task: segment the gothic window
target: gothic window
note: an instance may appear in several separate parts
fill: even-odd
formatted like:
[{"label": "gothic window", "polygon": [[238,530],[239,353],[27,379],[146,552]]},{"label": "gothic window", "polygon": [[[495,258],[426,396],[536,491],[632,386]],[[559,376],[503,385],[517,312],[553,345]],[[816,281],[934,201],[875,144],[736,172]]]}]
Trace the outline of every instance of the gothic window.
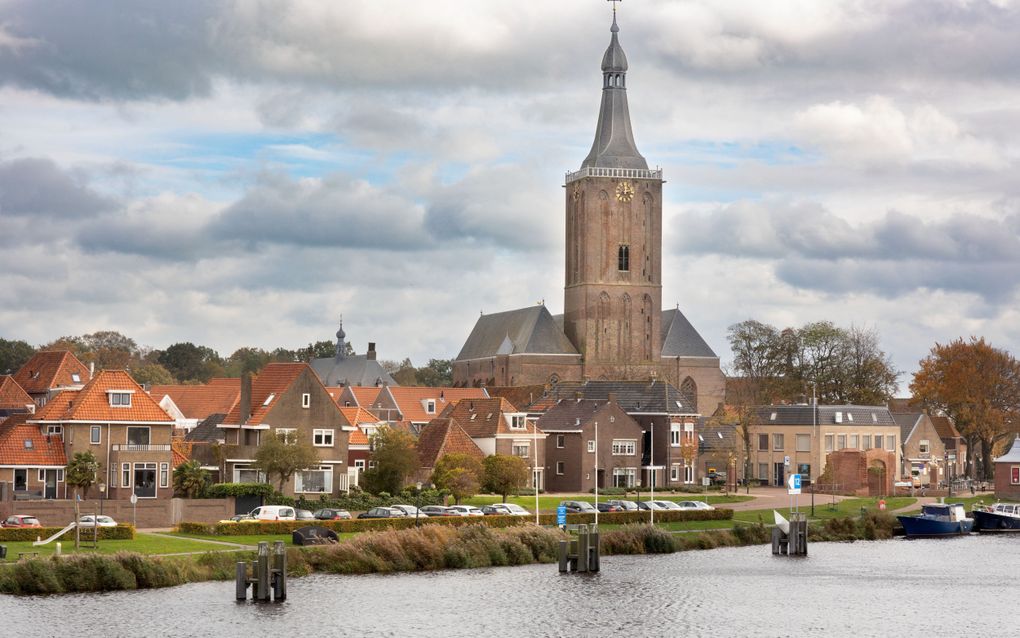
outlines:
[{"label": "gothic window", "polygon": [[623,357],[628,360],[633,359],[632,326],[631,316],[632,314],[632,304],[631,297],[625,293],[622,298],[622,321],[623,325],[622,330],[622,339]]},{"label": "gothic window", "polygon": [[630,270],[630,249],[628,245],[620,245],[618,249],[618,270],[625,272]]},{"label": "gothic window", "polygon": [[685,378],[680,387],[681,403],[683,412],[697,413],[697,387],[695,381],[690,377]]},{"label": "gothic window", "polygon": [[645,324],[643,344],[644,354],[644,358],[649,361],[652,357],[652,353],[653,323],[652,319],[653,313],[653,306],[651,296],[646,294],[643,299],[643,312]]},{"label": "gothic window", "polygon": [[602,292],[599,299],[597,332],[596,337],[596,350],[598,354],[603,355],[607,354],[609,350],[607,341],[609,336],[609,324],[611,313],[611,304],[609,295],[605,292]]}]

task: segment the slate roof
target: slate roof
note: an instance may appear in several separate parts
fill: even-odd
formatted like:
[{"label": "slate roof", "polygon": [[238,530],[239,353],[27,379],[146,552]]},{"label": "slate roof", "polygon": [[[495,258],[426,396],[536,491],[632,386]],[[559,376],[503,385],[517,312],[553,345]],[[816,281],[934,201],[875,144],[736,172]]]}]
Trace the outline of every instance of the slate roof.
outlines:
[{"label": "slate roof", "polygon": [[14,379],[9,375],[0,376],[0,414],[5,413],[2,411],[24,411],[28,405],[34,405],[34,401]]},{"label": "slate roof", "polygon": [[530,407],[529,411],[548,410],[560,400],[577,398],[578,392],[582,399],[607,401],[610,393],[615,394],[617,402],[626,413],[672,414],[693,413],[683,407],[681,392],[670,384],[659,381],[587,381],[585,382],[561,382],[552,387],[544,398]]},{"label": "slate roof", "polygon": [[345,356],[312,359],[309,363],[322,383],[327,386],[381,386],[385,384],[393,386],[399,385],[376,359],[367,359],[367,355],[343,355]]},{"label": "slate roof", "polygon": [[[862,406],[850,405],[838,406],[818,405],[817,425],[900,425],[885,406]],[[765,424],[788,425],[812,425],[812,411],[811,406],[805,404],[790,405],[760,406],[757,410],[760,423]],[[842,422],[836,423],[836,413],[841,414]],[[776,419],[771,418],[772,413],[776,413]],[[847,414],[852,415],[848,419]]]},{"label": "slate roof", "polygon": [[537,354],[563,354],[578,355],[577,351],[560,328],[544,305],[536,305],[519,309],[480,316],[456,360],[478,359],[501,355],[526,353]]},{"label": "slate roof", "polygon": [[739,434],[735,425],[715,423],[711,417],[701,417],[697,425],[699,451],[720,450],[732,450],[738,448]]},{"label": "slate roof", "polygon": [[[285,394],[293,383],[309,366],[303,363],[295,363],[277,362],[268,364],[252,379],[251,406],[251,416],[246,420],[245,425],[260,425],[262,421],[275,405],[276,401]],[[240,402],[238,400],[227,414],[222,423],[234,425],[240,424],[241,414]]]},{"label": "slate roof", "polygon": [[1012,444],[1008,452],[1002,456],[994,459],[994,463],[1020,463],[1020,435],[1018,435]]},{"label": "slate roof", "polygon": [[[79,391],[62,391],[47,403],[34,417],[30,422],[71,421],[127,422],[165,422],[171,424],[176,421],[159,406],[158,401],[145,392],[131,377],[125,370],[104,370],[97,373],[95,377]],[[110,405],[108,391],[131,391],[131,405],[126,407]]]},{"label": "slate roof", "polygon": [[709,357],[713,358],[718,357],[679,309],[663,310],[661,319],[662,345],[661,356],[666,357]]},{"label": "slate roof", "polygon": [[901,443],[905,443],[909,438],[914,429],[919,423],[924,416],[922,412],[904,413],[892,413],[893,419],[900,428],[900,439]]},{"label": "slate roof", "polygon": [[230,412],[234,405],[239,400],[240,390],[240,378],[220,378],[211,380],[208,384],[200,385],[158,385],[150,387],[150,395],[158,402],[167,394],[186,418],[202,420],[213,414],[221,413],[225,414]]},{"label": "slate roof", "polygon": [[[450,404],[463,399],[485,399],[489,397],[485,389],[469,387],[461,388],[413,386],[387,387],[380,392],[380,398],[388,392],[393,400],[404,421],[415,423],[425,423],[435,418]],[[426,402],[431,399],[435,401],[435,412],[430,414],[426,410]]]},{"label": "slate roof", "polygon": [[[33,467],[50,466],[66,467],[67,461],[62,440],[59,436],[49,436],[41,434],[39,426],[21,423],[5,429],[0,436],[0,465],[9,465]],[[30,445],[26,447],[26,441],[31,441]]]},{"label": "slate roof", "polygon": [[214,442],[223,442],[225,439],[223,430],[218,427],[226,416],[224,412],[210,415],[200,422],[198,425],[185,435],[185,441],[209,443]]},{"label": "slate roof", "polygon": [[552,407],[539,418],[537,422],[540,429],[544,432],[573,431],[578,430],[592,418],[601,408],[605,406],[607,402],[594,400],[561,399],[556,405]]},{"label": "slate roof", "polygon": [[[90,381],[89,369],[69,351],[61,351],[44,351],[38,352],[13,375],[15,380],[27,393],[34,394],[45,393],[52,389],[61,387],[80,386]],[[74,380],[74,374],[78,374],[78,381]]]},{"label": "slate roof", "polygon": [[474,438],[490,438],[498,434],[531,435],[535,432],[533,423],[529,420],[524,429],[510,429],[504,414],[520,412],[514,406],[504,399],[498,397],[485,399],[465,399],[449,405],[439,416],[443,418],[454,418],[468,435]]},{"label": "slate roof", "polygon": [[473,440],[458,423],[456,419],[450,418],[434,418],[422,430],[417,441],[417,445],[421,466],[427,468],[434,468],[439,459],[446,454],[455,453],[463,453],[482,459],[485,455]]}]

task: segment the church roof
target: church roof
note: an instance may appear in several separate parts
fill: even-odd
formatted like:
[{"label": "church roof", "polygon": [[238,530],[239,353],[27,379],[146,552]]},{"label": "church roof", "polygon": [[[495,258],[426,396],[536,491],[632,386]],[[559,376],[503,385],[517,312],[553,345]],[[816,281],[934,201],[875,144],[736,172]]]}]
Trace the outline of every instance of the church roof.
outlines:
[{"label": "church roof", "polygon": [[648,166],[644,157],[638,151],[632,134],[625,84],[627,65],[626,57],[618,39],[618,27],[614,16],[610,45],[605,52],[602,64],[603,76],[603,85],[602,98],[594,142],[588,155],[582,163],[581,168],[596,167],[639,169],[647,170]]},{"label": "church roof", "polygon": [[663,310],[661,321],[662,337],[662,349],[661,353],[663,357],[718,357],[679,309]]},{"label": "church roof", "polygon": [[456,360],[481,359],[499,354],[565,354],[578,355],[577,351],[544,305],[537,305],[524,308],[480,316]]},{"label": "church roof", "polygon": [[391,385],[399,385],[381,365],[376,359],[367,359],[367,355],[350,355],[341,357],[318,358],[308,362],[324,385],[329,386],[351,385],[360,386],[379,386],[385,383]]}]

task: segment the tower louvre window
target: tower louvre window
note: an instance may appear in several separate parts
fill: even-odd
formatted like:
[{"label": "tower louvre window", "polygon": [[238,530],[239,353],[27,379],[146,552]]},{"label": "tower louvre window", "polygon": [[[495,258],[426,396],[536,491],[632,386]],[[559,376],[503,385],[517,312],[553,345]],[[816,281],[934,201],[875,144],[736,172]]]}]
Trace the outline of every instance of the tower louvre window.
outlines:
[{"label": "tower louvre window", "polygon": [[618,251],[618,271],[629,271],[629,245],[620,245]]}]

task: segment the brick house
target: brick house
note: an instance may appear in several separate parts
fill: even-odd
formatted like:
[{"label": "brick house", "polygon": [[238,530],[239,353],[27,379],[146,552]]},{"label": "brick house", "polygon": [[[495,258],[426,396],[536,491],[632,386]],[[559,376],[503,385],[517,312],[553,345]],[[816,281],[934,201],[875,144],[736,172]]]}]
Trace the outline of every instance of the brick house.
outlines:
[{"label": "brick house", "polygon": [[640,444],[643,433],[641,426],[612,399],[605,401],[578,399],[562,399],[537,421],[538,428],[547,435],[546,464],[549,470],[546,486],[550,492],[588,492],[597,485],[600,489],[610,487],[633,487],[639,484],[641,472],[641,455]]},{"label": "brick house", "polygon": [[12,376],[22,389],[31,396],[38,407],[42,407],[52,396],[63,390],[78,390],[91,380],[90,369],[69,351],[39,351]]},{"label": "brick house", "polygon": [[911,480],[919,486],[937,486],[944,479],[946,451],[945,445],[932,420],[926,412],[917,411],[909,413],[894,413],[893,417],[900,428],[901,438],[901,457],[898,475],[905,480]]},{"label": "brick house", "polygon": [[358,407],[339,407],[347,422],[353,427],[348,440],[348,469],[352,474],[353,485],[360,485],[360,474],[371,465],[370,457],[371,453],[370,438],[379,427],[384,427],[387,423],[368,410]]},{"label": "brick house", "polygon": [[330,393],[335,399],[339,406],[344,407],[358,407],[375,412],[379,406],[375,403],[381,391],[381,387],[373,386],[348,386],[330,387],[328,389]]},{"label": "brick house", "polygon": [[[25,423],[29,415],[22,413],[8,418],[0,427],[0,482],[12,489],[14,498],[65,498],[67,494],[63,474],[67,461],[63,443],[58,435],[45,435],[37,425]],[[7,496],[0,493],[0,502]]]},{"label": "brick house", "polygon": [[966,472],[967,448],[966,440],[955,427],[951,419],[945,416],[929,416],[931,421],[943,444],[946,456],[947,473],[950,480],[965,476]]},{"label": "brick house", "polygon": [[461,453],[476,457],[480,460],[486,456],[475,442],[459,424],[455,418],[434,418],[421,431],[417,444],[420,462],[419,480],[429,481],[436,465],[441,458],[447,454],[454,453]]},{"label": "brick house", "polygon": [[539,489],[545,489],[546,467],[546,436],[524,412],[519,410],[503,398],[488,398],[484,399],[465,399],[447,405],[439,417],[454,419],[472,439],[485,455],[501,454],[519,456],[527,461],[531,472],[530,486],[537,485]]},{"label": "brick house", "polygon": [[[65,390],[55,395],[26,422],[37,425],[41,433],[59,437],[63,441],[66,458],[70,460],[78,452],[91,451],[99,461],[102,474],[98,481],[107,485],[106,498],[114,500],[130,498],[132,492],[141,499],[168,498],[172,496],[171,472],[172,468],[171,438],[175,420],[124,371],[105,370],[98,373],[79,390]],[[47,476],[48,483],[58,479],[55,472],[53,477]]]},{"label": "brick house", "polygon": [[2,375],[0,378],[0,424],[4,418],[12,414],[34,412],[36,405],[32,397],[9,375]]},{"label": "brick house", "polygon": [[996,497],[1000,499],[1007,499],[1015,501],[1020,499],[1020,436],[1019,434],[1012,444],[1008,452],[994,460],[995,492]]},{"label": "brick house", "polygon": [[293,434],[299,439],[312,444],[319,454],[320,465],[294,474],[283,489],[287,496],[314,494],[336,495],[349,489],[348,454],[349,435],[354,429],[311,367],[303,363],[269,363],[256,377],[242,376],[239,400],[218,426],[224,432],[225,450],[225,480],[235,482],[266,482],[266,476],[254,466],[256,450],[266,436]]},{"label": "brick house", "polygon": [[213,414],[227,414],[240,398],[240,378],[215,378],[204,384],[182,385],[155,385],[150,388],[149,394],[158,401],[163,409],[175,417],[178,433],[183,435],[188,433]]},{"label": "brick house", "polygon": [[490,397],[484,388],[465,388],[406,386],[383,386],[372,404],[372,411],[382,419],[394,425],[398,425],[417,435],[426,424],[443,412],[448,405],[463,399],[486,399]]},{"label": "brick house", "polygon": [[699,474],[703,476],[714,473],[724,475],[728,486],[734,488],[744,479],[746,452],[741,430],[738,426],[727,423],[718,423],[714,417],[701,417],[698,423],[697,430]]}]

